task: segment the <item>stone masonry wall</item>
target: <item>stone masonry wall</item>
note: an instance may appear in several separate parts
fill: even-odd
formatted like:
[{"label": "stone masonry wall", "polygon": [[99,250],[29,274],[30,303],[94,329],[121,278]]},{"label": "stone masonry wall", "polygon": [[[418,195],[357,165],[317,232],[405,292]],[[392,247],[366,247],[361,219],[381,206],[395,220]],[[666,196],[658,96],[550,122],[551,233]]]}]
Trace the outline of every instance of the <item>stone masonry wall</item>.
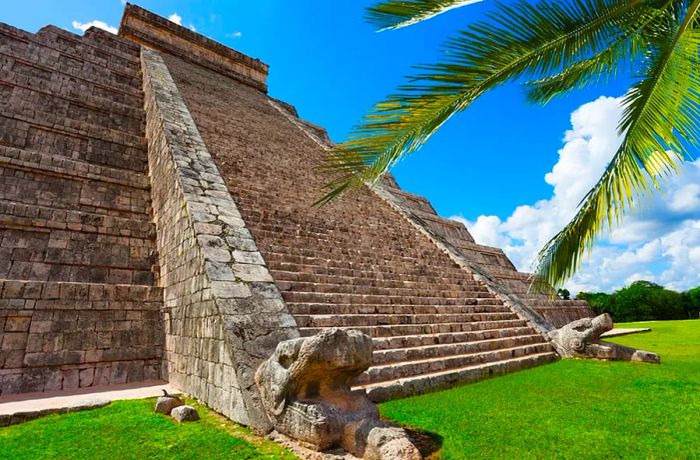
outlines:
[{"label": "stone masonry wall", "polygon": [[156,172],[152,176],[152,192],[161,270],[161,284],[164,288],[166,345],[165,372],[170,382],[232,419],[262,431],[271,427],[263,411],[254,382],[254,374],[260,362],[270,356],[279,341],[299,336],[294,319],[289,314],[256,246],[202,140],[170,74],[158,52],[143,47],[142,54],[146,98],[147,132],[150,170]]},{"label": "stone masonry wall", "polygon": [[160,379],[162,340],[162,291],[153,285],[156,280],[154,227],[150,222],[150,197],[144,135],[144,119],[138,46],[99,29],[89,29],[82,37],[49,25],[34,34],[0,23],[0,395],[40,391],[67,390],[98,385]]}]

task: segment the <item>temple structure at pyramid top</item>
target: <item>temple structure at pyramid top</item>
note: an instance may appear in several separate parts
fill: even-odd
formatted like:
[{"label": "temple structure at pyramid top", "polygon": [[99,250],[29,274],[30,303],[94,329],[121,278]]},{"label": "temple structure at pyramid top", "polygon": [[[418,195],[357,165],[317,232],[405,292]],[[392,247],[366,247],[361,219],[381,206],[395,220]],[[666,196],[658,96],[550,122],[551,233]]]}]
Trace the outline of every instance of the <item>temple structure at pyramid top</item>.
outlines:
[{"label": "temple structure at pyramid top", "polygon": [[270,427],[254,377],[260,363],[271,356],[280,342],[336,328],[359,331],[372,337],[372,365],[352,383],[375,401],[421,393],[545,363],[558,357],[547,336],[551,330],[592,313],[586,303],[528,294],[530,275],[518,272],[502,250],[477,244],[462,224],[438,216],[426,199],[403,190],[390,175],[379,184],[320,208],[313,206],[326,179],[317,167],[332,146],[324,129],[302,120],[292,106],[267,96],[267,65],[136,6],[127,3],[118,36],[91,27],[82,37],[49,25],[34,34],[0,23],[0,382],[0,395],[165,379],[230,418],[263,431]]}]

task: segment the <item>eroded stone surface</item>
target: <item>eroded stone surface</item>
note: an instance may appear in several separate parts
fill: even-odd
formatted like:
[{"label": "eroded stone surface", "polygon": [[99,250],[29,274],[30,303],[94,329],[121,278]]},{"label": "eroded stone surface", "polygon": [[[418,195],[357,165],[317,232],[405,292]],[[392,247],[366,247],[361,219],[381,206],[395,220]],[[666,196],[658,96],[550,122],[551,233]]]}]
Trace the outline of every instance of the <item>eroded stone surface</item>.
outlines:
[{"label": "eroded stone surface", "polygon": [[183,405],[177,407],[172,410],[171,415],[176,421],[181,422],[187,422],[199,420],[199,416],[198,412],[194,407],[187,405]]},{"label": "eroded stone surface", "polygon": [[166,394],[166,395],[159,397],[156,402],[155,408],[155,412],[161,413],[166,415],[170,415],[173,410],[178,407],[183,406],[183,401],[179,398],[175,396]]},{"label": "eroded stone surface", "polygon": [[277,431],[309,445],[318,450],[325,450],[340,446],[357,457],[369,459],[421,459],[419,452],[408,439],[404,430],[389,426],[379,420],[377,408],[363,393],[350,391],[350,382],[370,366],[372,354],[371,338],[357,331],[348,331],[332,328],[323,331],[312,337],[288,340],[279,343],[273,355],[260,366],[256,374],[256,380],[264,406]]},{"label": "eroded stone surface", "polygon": [[[149,167],[159,174],[151,176],[154,217],[157,230],[157,244],[165,302],[166,368],[169,381],[222,414],[259,431],[269,431],[269,421],[260,403],[253,376],[261,361],[269,356],[278,342],[298,336],[293,318],[288,312],[224,182],[202,139],[161,55],[153,50],[143,48],[142,57]],[[235,245],[242,239],[248,240],[244,247]]]},{"label": "eroded stone surface", "polygon": [[557,351],[562,357],[571,358],[591,358],[611,360],[617,360],[640,361],[654,363],[659,363],[661,358],[658,354],[599,340],[601,335],[614,327],[610,315],[606,313],[593,318],[585,318],[574,321],[561,328],[549,333],[550,340]]},{"label": "eroded stone surface", "polygon": [[149,222],[151,209],[143,122],[144,116],[138,45],[93,27],[80,36],[49,25],[32,34],[0,23],[0,46],[2,50],[0,103],[0,397],[20,393],[78,389],[94,386],[159,379],[163,344],[161,314],[162,292],[156,285],[154,226]]}]

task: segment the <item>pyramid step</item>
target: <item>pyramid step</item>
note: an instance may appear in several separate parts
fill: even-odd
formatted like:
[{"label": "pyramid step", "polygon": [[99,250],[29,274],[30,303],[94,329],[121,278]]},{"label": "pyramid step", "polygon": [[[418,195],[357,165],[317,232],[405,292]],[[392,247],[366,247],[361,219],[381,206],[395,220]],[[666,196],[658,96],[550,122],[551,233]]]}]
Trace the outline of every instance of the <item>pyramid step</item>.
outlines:
[{"label": "pyramid step", "polygon": [[487,304],[498,304],[490,293],[486,292],[466,292],[462,293],[463,297],[452,297],[448,298],[444,297],[436,296],[434,292],[423,292],[421,296],[401,296],[379,295],[349,294],[341,294],[321,292],[305,292],[283,291],[282,295],[285,301],[292,303],[366,304],[389,305],[462,305],[477,304],[479,299],[485,299]]},{"label": "pyramid step", "polygon": [[57,110],[45,104],[26,104],[26,109],[21,111],[22,107],[11,107],[11,111],[0,107],[0,113],[5,117],[27,123],[34,128],[59,129],[69,135],[78,136],[85,136],[109,141],[127,146],[145,150],[146,145],[139,128],[135,127],[129,132],[112,129],[86,117],[77,113],[73,116],[69,116],[66,110]]},{"label": "pyramid step", "polygon": [[[4,299],[43,300],[71,300],[80,301],[89,300],[111,302],[134,302],[135,306],[140,302],[161,302],[163,295],[163,289],[157,286],[75,282],[51,282],[8,279],[0,278],[0,298]],[[91,309],[86,304],[77,309]]]},{"label": "pyramid step", "polygon": [[39,224],[20,227],[11,219],[5,220],[5,225],[0,215],[0,250],[11,252],[8,256],[11,261],[44,262],[63,264],[81,264],[110,267],[130,267],[134,269],[150,269],[155,249],[155,242],[149,238],[124,237],[124,236],[88,231],[89,227],[78,224],[64,230],[52,229],[48,231],[39,218],[35,222]]},{"label": "pyramid step", "polygon": [[392,283],[406,283],[452,285],[464,287],[480,287],[484,285],[477,282],[469,275],[462,271],[452,272],[436,272],[429,274],[401,273],[376,270],[360,270],[285,263],[272,263],[268,262],[268,266],[275,279],[285,280],[291,277],[307,281],[341,278],[351,280],[353,284],[371,285],[372,282],[383,286],[385,282]]},{"label": "pyramid step", "polygon": [[44,169],[30,169],[14,164],[0,164],[0,195],[4,200],[31,205],[78,211],[141,220],[148,219],[150,208],[150,190],[142,189],[111,182],[102,182],[81,178],[76,175],[60,175]]},{"label": "pyramid step", "polygon": [[401,336],[385,337],[375,337],[372,339],[374,351],[380,350],[417,347],[468,342],[501,338],[532,334],[532,329],[528,326],[521,326],[519,327],[504,327],[496,329],[490,329],[462,332],[454,332],[431,334],[422,334]]},{"label": "pyramid step", "polygon": [[382,365],[427,359],[437,359],[451,356],[493,351],[503,349],[507,349],[544,342],[543,337],[539,334],[532,334],[530,330],[530,334],[526,335],[515,336],[474,341],[422,346],[406,348],[402,348],[379,350],[374,351],[372,360],[373,366],[378,366]]},{"label": "pyramid step", "polygon": [[90,28],[81,36],[52,25],[42,27],[36,34],[30,37],[37,42],[52,49],[83,57],[91,62],[100,65],[108,64],[114,61],[115,68],[127,68],[139,70],[140,64],[140,45],[103,30],[95,28]]},{"label": "pyramid step", "polygon": [[101,51],[108,52],[113,56],[117,56],[130,61],[136,65],[140,65],[140,48],[139,44],[129,40],[97,28],[92,28],[87,30],[83,36],[83,41],[94,45]]},{"label": "pyramid step", "polygon": [[432,278],[449,278],[457,281],[461,279],[473,280],[472,276],[457,268],[453,269],[437,268],[426,266],[410,266],[360,264],[356,264],[348,260],[340,260],[336,261],[320,259],[296,260],[287,260],[282,256],[267,253],[261,251],[268,265],[272,270],[281,271],[294,271],[302,273],[311,273],[357,277],[370,277],[398,280],[406,279],[413,280],[428,280]]},{"label": "pyramid step", "polygon": [[442,389],[451,388],[456,385],[469,383],[485,379],[494,376],[513,372],[549,363],[557,359],[556,352],[543,352],[499,361],[479,364],[418,375],[406,378],[391,380],[372,384],[356,385],[352,389],[365,392],[371,400],[378,403],[391,399],[395,399]]},{"label": "pyramid step", "polygon": [[309,283],[333,285],[348,286],[362,286],[383,288],[390,289],[416,289],[420,288],[426,284],[433,284],[442,286],[445,290],[460,290],[467,288],[473,290],[477,290],[484,287],[482,284],[468,277],[458,278],[431,278],[423,277],[416,280],[403,279],[397,280],[379,278],[375,276],[369,277],[358,277],[331,275],[275,270],[270,271],[278,285],[288,283]]},{"label": "pyramid step", "polygon": [[436,326],[442,324],[469,324],[477,322],[486,322],[516,320],[517,316],[511,312],[498,312],[494,313],[454,314],[401,314],[387,315],[379,314],[375,315],[361,314],[305,315],[298,314],[294,316],[299,328],[323,328],[338,327],[345,328],[349,327],[353,328],[387,326],[427,325]]},{"label": "pyramid step", "polygon": [[142,88],[137,84],[139,67],[139,53],[135,50],[120,53],[116,49],[98,45],[95,40],[86,40],[82,37],[54,26],[46,26],[33,34],[10,27],[4,26],[0,28],[0,35],[6,45],[2,52],[8,52],[65,73],[76,74],[82,74],[87,73],[100,79],[109,81],[116,86],[120,86],[132,90],[139,90]]},{"label": "pyramid step", "polygon": [[[365,334],[371,337],[388,337],[412,335],[453,333],[480,331],[485,330],[503,328],[524,327],[528,324],[525,320],[515,319],[510,319],[506,320],[494,320],[475,322],[440,323],[430,324],[402,324],[386,325],[364,326],[332,326],[340,329],[351,330],[356,330]],[[299,326],[300,334],[305,337],[314,335],[329,327],[323,326],[315,326],[311,327]]]},{"label": "pyramid step", "polygon": [[[298,247],[288,245],[274,244],[261,245],[260,249],[269,253],[284,255],[291,257],[326,259],[332,260],[342,258],[350,259],[358,263],[365,263],[376,264],[380,262],[387,264],[405,263],[423,265],[428,261],[435,262],[425,257],[431,255],[427,252],[412,251],[410,256],[405,255],[405,253],[393,251],[383,251],[379,250],[371,251],[357,251],[336,245],[331,247],[317,243],[312,246]],[[438,267],[454,267],[454,263],[446,263],[431,265]]]},{"label": "pyramid step", "polygon": [[7,55],[0,50],[0,60],[9,71],[2,79],[9,83],[15,84],[72,98],[84,96],[86,102],[99,106],[109,106],[116,103],[115,108],[120,111],[131,110],[143,105],[143,94],[139,92],[124,92],[123,90],[99,84],[99,82],[57,72],[53,72],[50,68],[31,62],[19,57]]},{"label": "pyramid step", "polygon": [[[322,233],[321,230],[308,232],[310,237],[300,237],[294,234],[294,228],[279,227],[274,231],[263,231],[254,222],[250,222],[248,216],[244,213],[245,220],[252,232],[267,251],[271,247],[277,245],[299,248],[314,248],[318,245],[334,248],[330,252],[335,254],[339,251],[346,255],[375,256],[379,253],[387,253],[402,254],[406,253],[430,255],[430,251],[423,242],[417,241],[408,236],[387,235],[388,242],[380,247],[376,247],[371,240],[381,236],[380,234],[372,234],[365,230],[364,237],[371,241],[362,241],[363,235],[352,233],[348,233],[340,237],[340,235]],[[363,247],[369,249],[358,249]],[[400,243],[403,238],[403,244]]]},{"label": "pyramid step", "polygon": [[[37,42],[25,42],[11,38],[5,43],[9,44],[0,50],[0,58],[6,61],[22,63],[24,67],[31,67],[47,73],[55,73],[60,74],[83,81],[88,87],[97,86],[102,86],[110,90],[125,93],[132,96],[141,97],[142,89],[138,72],[129,70],[111,62],[107,65],[91,62],[88,56],[81,56],[63,51],[58,51]],[[0,35],[5,40],[8,36],[0,29]],[[89,75],[93,78],[84,78],[84,75]],[[17,66],[12,67],[16,72]],[[116,67],[111,70],[109,66]]]},{"label": "pyramid step", "polygon": [[[103,99],[89,96],[83,98],[79,95],[69,96],[35,87],[28,87],[21,84],[23,77],[10,72],[2,77],[3,83],[10,83],[11,92],[7,90],[8,85],[4,85],[3,100],[13,108],[14,114],[18,115],[27,120],[41,119],[36,112],[50,113],[52,117],[58,117],[84,124],[89,130],[91,126],[98,126],[104,129],[130,136],[143,130],[145,121],[144,112],[137,106],[130,107]],[[70,92],[70,86],[63,89]]]},{"label": "pyramid step", "polygon": [[150,187],[150,180],[145,173],[97,165],[78,159],[73,159],[68,157],[9,147],[0,145],[0,165],[28,170],[38,173],[81,179],[120,185],[148,191]]},{"label": "pyramid step", "polygon": [[294,315],[327,315],[350,314],[372,315],[441,314],[445,314],[466,313],[470,314],[479,313],[511,313],[510,308],[502,304],[490,305],[389,305],[322,303],[287,303],[288,311]]},{"label": "pyramid step", "polygon": [[65,156],[75,160],[80,160],[94,164],[114,168],[125,169],[142,173],[146,170],[147,165],[145,141],[142,137],[140,142],[125,142],[117,136],[109,136],[103,137],[98,133],[90,133],[65,126],[59,121],[54,125],[32,123],[16,118],[0,115],[0,129],[9,134],[0,139],[0,144],[10,147],[53,155]]},{"label": "pyramid step", "polygon": [[461,298],[472,298],[472,293],[487,294],[488,292],[485,287],[477,285],[468,289],[452,289],[446,288],[440,285],[433,285],[427,284],[415,287],[386,288],[373,286],[369,286],[362,284],[334,284],[310,282],[290,282],[288,283],[277,281],[277,286],[281,291],[292,292],[299,292],[333,294],[365,295],[386,296],[411,297],[421,297],[427,294],[448,299]]},{"label": "pyramid step", "polygon": [[153,240],[155,236],[155,225],[145,220],[129,219],[73,210],[66,210],[43,206],[29,205],[0,199],[0,226],[5,228],[12,227],[20,228],[25,227],[30,227],[54,230],[64,230],[108,235],[148,240]]},{"label": "pyramid step", "polygon": [[[425,247],[425,243],[419,241],[413,241],[418,234],[417,230],[411,229],[386,228],[378,218],[367,216],[344,216],[345,220],[319,222],[315,225],[307,223],[293,223],[294,216],[288,215],[281,215],[271,222],[269,216],[264,216],[262,220],[256,220],[254,211],[247,209],[246,214],[246,221],[259,232],[274,237],[270,240],[275,242],[274,235],[284,234],[289,236],[292,242],[298,237],[325,242],[355,242],[371,241],[373,236],[383,234],[388,238],[384,245],[375,247],[400,247],[400,243],[404,241],[412,245],[411,247]],[[363,217],[367,218],[367,225],[358,225],[349,223],[348,218],[359,219]],[[245,200],[236,199],[237,203],[241,202],[245,208]],[[258,203],[253,206],[259,206],[263,203]]]},{"label": "pyramid step", "polygon": [[374,270],[382,267],[386,267],[390,270],[404,270],[417,273],[429,271],[434,272],[439,272],[445,270],[454,270],[460,268],[453,264],[446,264],[441,265],[425,259],[409,257],[400,257],[392,255],[378,256],[374,259],[366,258],[345,258],[330,254],[322,254],[318,253],[314,256],[305,256],[286,253],[282,253],[266,251],[262,245],[260,249],[270,264],[281,263],[292,263],[300,265],[312,265],[339,268],[364,269]]},{"label": "pyramid step", "polygon": [[587,307],[588,303],[584,300],[570,299],[571,300],[559,299],[543,299],[529,298],[527,303],[534,306],[551,307]]},{"label": "pyramid step", "polygon": [[360,385],[407,378],[422,374],[438,372],[492,362],[504,361],[515,358],[535,354],[552,352],[550,343],[535,343],[501,349],[448,356],[432,359],[423,359],[372,366],[355,380],[355,384]]}]

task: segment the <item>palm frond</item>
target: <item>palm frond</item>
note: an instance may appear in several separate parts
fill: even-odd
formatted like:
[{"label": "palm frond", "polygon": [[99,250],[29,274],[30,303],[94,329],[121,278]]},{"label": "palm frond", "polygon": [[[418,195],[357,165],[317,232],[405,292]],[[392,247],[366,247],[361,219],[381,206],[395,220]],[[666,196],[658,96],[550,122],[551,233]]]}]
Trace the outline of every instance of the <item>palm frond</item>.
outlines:
[{"label": "palm frond", "polygon": [[526,82],[526,93],[528,101],[532,103],[545,104],[555,97],[562,96],[574,90],[597,84],[606,83],[617,75],[621,67],[627,67],[627,70],[632,70],[634,63],[647,51],[649,44],[648,33],[658,27],[667,15],[667,8],[673,6],[673,0],[667,0],[661,8],[651,8],[639,13],[624,32],[610,46],[591,57],[572,64],[558,73],[541,79]]},{"label": "palm frond", "polygon": [[483,0],[410,0],[406,1],[398,0],[389,0],[368,8],[366,17],[369,22],[379,27],[381,31],[405,27],[431,18],[454,9],[482,1]]},{"label": "palm frond", "polygon": [[700,0],[694,0],[682,18],[671,17],[666,29],[655,34],[641,78],[628,93],[623,102],[624,110],[619,129],[624,136],[621,145],[599,181],[583,200],[573,220],[542,249],[538,257],[537,275],[556,287],[578,270],[583,255],[589,251],[596,240],[605,230],[619,224],[625,212],[639,207],[641,202],[654,188],[658,188],[660,179],[677,170],[685,152],[684,143],[697,143],[700,124],[700,31],[695,27],[700,7]]},{"label": "palm frond", "polygon": [[331,152],[322,167],[334,178],[324,186],[329,192],[316,203],[324,204],[346,192],[367,183],[373,184],[402,157],[420,148],[437,129],[456,113],[463,110],[475,99],[487,91],[521,76],[550,75],[606,49],[627,31],[640,15],[646,14],[650,7],[644,0],[574,0],[569,3],[549,1],[533,5],[523,0],[511,6],[500,6],[484,21],[475,23],[446,44],[447,62],[421,68],[426,72],[410,79],[410,83],[399,88],[399,92],[376,106],[353,131],[347,141]]}]

